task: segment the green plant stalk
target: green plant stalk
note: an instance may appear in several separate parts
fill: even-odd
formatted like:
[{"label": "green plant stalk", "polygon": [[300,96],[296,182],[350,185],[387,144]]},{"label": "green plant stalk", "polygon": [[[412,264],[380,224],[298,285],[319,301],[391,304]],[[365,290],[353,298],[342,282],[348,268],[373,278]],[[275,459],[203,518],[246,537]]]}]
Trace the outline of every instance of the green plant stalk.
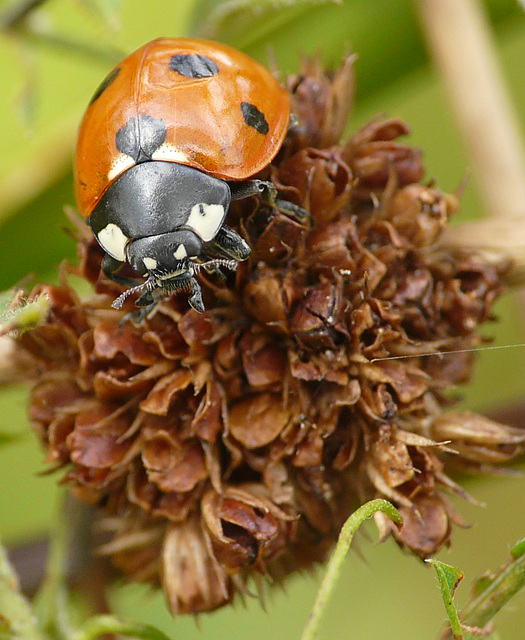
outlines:
[{"label": "green plant stalk", "polygon": [[56,524],[50,536],[50,544],[45,578],[36,596],[36,610],[40,618],[42,627],[53,637],[64,638],[69,638],[73,630],[69,620],[68,601],[68,593],[65,576],[68,555],[70,546],[72,521],[66,515],[65,508],[66,494],[64,490],[59,496],[59,504],[57,511]]},{"label": "green plant stalk", "polygon": [[376,499],[364,504],[351,515],[342,527],[337,544],[327,566],[307,624],[300,640],[313,640],[320,624],[321,619],[339,578],[343,564],[350,547],[354,535],[362,523],[379,511],[384,512],[395,524],[402,524],[402,516],[393,505],[382,499]]},{"label": "green plant stalk", "polygon": [[150,640],[171,640],[167,635],[151,626],[133,622],[123,621],[114,616],[108,615],[102,615],[89,618],[82,626],[69,636],[69,640],[94,640],[100,636],[106,634],[117,634],[139,639]]},{"label": "green plant stalk", "polygon": [[111,46],[101,46],[95,45],[89,42],[79,40],[60,33],[38,27],[34,25],[25,25],[22,27],[17,27],[15,34],[22,40],[32,44],[47,46],[56,50],[71,54],[75,54],[106,65],[114,66],[122,59],[125,54],[123,51]]},{"label": "green plant stalk", "polygon": [[28,17],[30,13],[44,4],[48,0],[22,0],[12,5],[8,6],[6,10],[3,10],[0,16],[0,29],[12,29],[18,27]]},{"label": "green plant stalk", "polygon": [[525,553],[521,553],[517,558],[515,554],[510,562],[484,591],[464,609],[461,616],[464,623],[470,626],[483,628],[494,616],[519,590],[525,586]]},{"label": "green plant stalk", "polygon": [[36,618],[29,602],[18,590],[18,580],[10,564],[4,547],[0,544],[0,616],[3,620],[2,625],[7,626],[9,637],[22,638],[25,640],[48,640],[47,637],[38,626]]}]

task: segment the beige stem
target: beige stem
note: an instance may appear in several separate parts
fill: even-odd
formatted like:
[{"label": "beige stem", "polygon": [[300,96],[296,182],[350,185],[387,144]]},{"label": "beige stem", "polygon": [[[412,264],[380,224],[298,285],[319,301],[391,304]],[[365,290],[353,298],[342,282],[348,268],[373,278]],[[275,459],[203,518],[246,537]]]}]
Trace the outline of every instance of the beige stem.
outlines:
[{"label": "beige stem", "polygon": [[525,150],[522,142],[518,120],[508,96],[495,54],[492,35],[480,2],[476,0],[418,0],[422,20],[433,55],[447,87],[458,122],[466,141],[473,169],[490,215],[511,218],[525,215]]},{"label": "beige stem", "polygon": [[512,260],[512,268],[505,278],[507,284],[516,287],[523,287],[525,283],[525,216],[510,219],[492,217],[478,221],[447,228],[441,238],[440,243],[445,247],[455,249],[471,249],[483,253],[485,258],[497,262],[507,258]]}]

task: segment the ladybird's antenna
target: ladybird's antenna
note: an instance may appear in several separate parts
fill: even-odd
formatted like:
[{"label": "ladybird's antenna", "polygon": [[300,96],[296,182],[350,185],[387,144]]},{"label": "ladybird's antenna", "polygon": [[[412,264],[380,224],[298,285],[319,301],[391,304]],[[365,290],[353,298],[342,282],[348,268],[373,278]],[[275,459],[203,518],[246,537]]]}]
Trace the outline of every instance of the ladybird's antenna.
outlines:
[{"label": "ladybird's antenna", "polygon": [[136,293],[142,291],[152,291],[155,287],[155,280],[150,277],[143,283],[139,285],[127,289],[113,301],[112,306],[115,309],[120,309],[123,305],[125,301],[131,294]]},{"label": "ladybird's antenna", "polygon": [[199,263],[193,263],[194,270],[197,274],[202,268],[222,266],[230,270],[236,270],[238,265],[238,261],[233,259],[224,259],[219,258],[208,261]]}]

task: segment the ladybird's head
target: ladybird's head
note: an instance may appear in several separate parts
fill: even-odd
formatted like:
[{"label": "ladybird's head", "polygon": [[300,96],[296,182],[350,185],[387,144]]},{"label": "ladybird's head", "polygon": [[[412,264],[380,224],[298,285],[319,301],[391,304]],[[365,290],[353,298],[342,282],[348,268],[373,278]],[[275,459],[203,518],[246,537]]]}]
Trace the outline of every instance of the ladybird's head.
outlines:
[{"label": "ladybird's head", "polygon": [[247,259],[251,249],[240,236],[223,224],[231,199],[231,191],[228,183],[187,166],[165,161],[147,161],[130,168],[112,183],[90,216],[89,223],[99,243],[111,259],[112,267],[104,273],[125,285],[124,279],[112,275],[126,261],[137,274],[146,278],[145,282],[124,292],[116,301],[119,308],[131,292],[142,292],[141,301],[149,300],[153,292],[164,297],[180,289],[194,291],[189,303],[200,311],[205,308],[197,292],[198,284],[194,277],[196,271],[202,267],[214,269],[222,265],[230,269],[236,267],[237,261]]},{"label": "ladybird's head", "polygon": [[126,259],[137,274],[144,276],[151,276],[160,281],[168,280],[192,270],[193,261],[200,256],[202,248],[202,240],[192,229],[183,228],[175,231],[132,240],[126,245],[125,252]]},{"label": "ladybird's head", "polygon": [[[147,307],[151,309],[163,298],[179,290],[187,290],[191,294],[188,299],[191,306],[199,312],[204,312],[204,306],[200,287],[194,276],[201,268],[216,269],[223,267],[234,270],[237,265],[237,259],[219,258],[197,262],[193,260],[202,256],[200,241],[193,231],[185,228],[175,232],[147,238],[141,238],[129,243],[126,247],[127,260],[137,273],[144,276],[146,280],[140,284],[125,290],[113,303],[113,308],[120,308],[128,296],[133,293],[141,294],[135,304],[139,307]],[[248,256],[250,249],[239,236],[238,246],[243,252],[242,259]],[[173,251],[174,247],[178,247],[179,251]],[[230,234],[237,235],[230,230]]]}]

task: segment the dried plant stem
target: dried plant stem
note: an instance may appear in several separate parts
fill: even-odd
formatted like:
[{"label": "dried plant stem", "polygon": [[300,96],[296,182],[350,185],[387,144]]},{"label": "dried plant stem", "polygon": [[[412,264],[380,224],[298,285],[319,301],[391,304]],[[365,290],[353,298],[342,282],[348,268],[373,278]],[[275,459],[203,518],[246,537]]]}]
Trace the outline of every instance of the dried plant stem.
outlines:
[{"label": "dried plant stem", "polygon": [[525,215],[521,217],[492,217],[474,222],[465,223],[452,228],[447,228],[442,235],[441,242],[445,248],[460,250],[471,249],[478,252],[483,252],[486,259],[498,262],[503,259],[512,259],[512,268],[504,278],[507,285],[516,287],[525,285]]},{"label": "dried plant stem", "polygon": [[2,630],[7,630],[9,637],[23,638],[26,640],[46,640],[47,637],[38,626],[30,604],[22,594],[18,591],[18,581],[9,562],[5,549],[0,544],[0,635],[2,635]]},{"label": "dried plant stem", "polygon": [[494,51],[489,25],[478,0],[418,0],[419,7],[424,27],[436,62],[440,69],[468,149],[476,178],[490,214],[507,218],[522,217],[525,213],[525,149],[522,142],[518,120],[507,92]]},{"label": "dried plant stem", "polygon": [[396,524],[402,524],[402,518],[398,511],[387,500],[377,499],[364,504],[351,515],[345,523],[341,530],[337,544],[327,566],[315,601],[308,621],[300,640],[313,640],[318,629],[323,614],[338,580],[344,561],[348,552],[354,535],[363,522],[374,515],[378,511],[384,512]]}]

